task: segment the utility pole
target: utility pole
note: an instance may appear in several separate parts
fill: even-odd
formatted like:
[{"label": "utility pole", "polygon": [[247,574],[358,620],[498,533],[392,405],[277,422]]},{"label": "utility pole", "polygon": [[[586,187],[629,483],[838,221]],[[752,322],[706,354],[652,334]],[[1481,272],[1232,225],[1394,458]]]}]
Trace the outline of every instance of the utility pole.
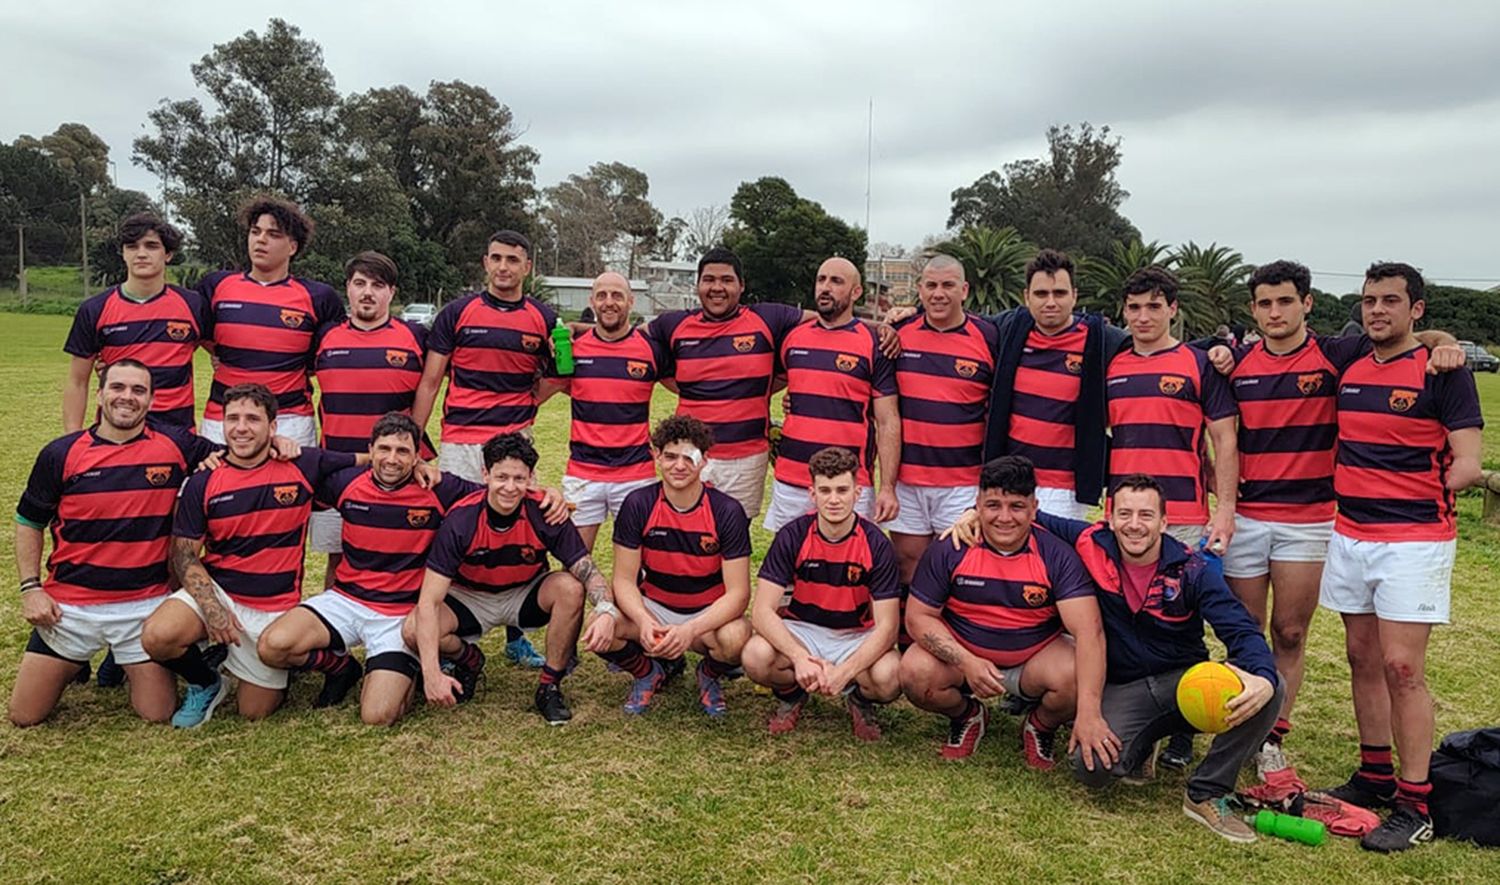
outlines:
[{"label": "utility pole", "polygon": [[24,224],[17,224],[18,250],[18,280],[19,294],[23,308],[28,304],[28,289],[27,272],[25,261]]},{"label": "utility pole", "polygon": [[873,143],[873,98],[870,98],[868,109],[867,142],[867,179],[865,229],[868,237],[870,230],[871,198]]},{"label": "utility pole", "polygon": [[82,278],[83,297],[87,298],[90,293],[86,205],[86,191],[80,187],[80,221],[81,243]]}]

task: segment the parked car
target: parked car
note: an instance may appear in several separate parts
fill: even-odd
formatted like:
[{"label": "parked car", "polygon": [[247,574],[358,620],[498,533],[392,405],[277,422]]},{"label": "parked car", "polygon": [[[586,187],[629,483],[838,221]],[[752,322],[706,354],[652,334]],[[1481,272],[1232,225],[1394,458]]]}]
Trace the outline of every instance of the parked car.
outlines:
[{"label": "parked car", "polygon": [[429,303],[414,303],[405,306],[399,317],[404,321],[424,326],[430,326],[437,313],[436,305]]},{"label": "parked car", "polygon": [[1500,359],[1491,354],[1483,347],[1473,342],[1467,341],[1459,341],[1458,344],[1465,354],[1466,358],[1466,365],[1473,371],[1484,371],[1492,373],[1500,372]]}]

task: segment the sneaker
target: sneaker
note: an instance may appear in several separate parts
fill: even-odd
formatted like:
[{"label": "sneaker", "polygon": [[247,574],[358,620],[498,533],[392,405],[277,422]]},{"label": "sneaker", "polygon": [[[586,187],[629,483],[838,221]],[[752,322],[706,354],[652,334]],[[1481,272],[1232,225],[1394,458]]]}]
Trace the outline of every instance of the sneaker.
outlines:
[{"label": "sneaker", "polygon": [[1252,756],[1258,779],[1266,782],[1268,774],[1289,767],[1281,744],[1267,739],[1262,745],[1260,750]]},{"label": "sneaker", "polygon": [[646,712],[656,692],[660,690],[666,679],[663,667],[656,659],[650,659],[651,670],[644,676],[634,679],[627,699],[623,706],[624,712],[629,715],[639,715]]},{"label": "sneaker", "polygon": [[854,736],[860,741],[869,742],[879,741],[882,736],[882,731],[874,716],[875,705],[859,698],[851,691],[846,697],[846,707],[850,717]]},{"label": "sneaker", "polygon": [[1393,783],[1389,793],[1380,793],[1370,788],[1365,781],[1356,774],[1345,783],[1319,792],[1321,795],[1367,809],[1374,810],[1394,808],[1395,788]]},{"label": "sneaker", "polygon": [[1148,753],[1136,767],[1121,777],[1121,782],[1128,786],[1142,786],[1155,780],[1156,774],[1156,763],[1154,754]]},{"label": "sneaker", "polygon": [[1056,736],[1056,731],[1043,731],[1037,728],[1029,716],[1022,726],[1021,741],[1024,762],[1031,769],[1041,771],[1049,771],[1055,768],[1056,762],[1053,754]]},{"label": "sneaker", "polygon": [[101,662],[97,670],[96,681],[97,686],[101,688],[113,688],[123,686],[126,676],[124,668],[117,663],[111,649]]},{"label": "sneaker", "polygon": [[665,675],[663,685],[670,684],[684,674],[686,667],[685,658],[680,656],[676,658],[666,659],[655,659],[662,667]]},{"label": "sneaker", "polygon": [[1359,844],[1363,849],[1385,853],[1401,851],[1432,840],[1434,832],[1431,816],[1424,815],[1405,805],[1398,805],[1397,809],[1385,822],[1362,838]]},{"label": "sneaker", "polygon": [[804,693],[795,701],[787,701],[778,699],[778,705],[768,721],[768,730],[771,735],[778,735],[789,733],[796,727],[802,711],[807,702],[808,695]]},{"label": "sneaker", "polygon": [[535,697],[535,707],[549,726],[559,726],[567,723],[573,716],[572,712],[565,702],[560,686],[556,682],[538,686]]},{"label": "sneaker", "polygon": [[450,660],[443,660],[442,665],[442,672],[459,682],[461,690],[456,703],[466,703],[473,699],[478,683],[482,679],[486,658],[480,651],[479,663],[473,668],[464,667]]},{"label": "sneaker", "polygon": [[1245,821],[1233,814],[1228,805],[1229,796],[1222,796],[1195,802],[1185,795],[1182,809],[1188,817],[1201,823],[1209,829],[1227,840],[1238,843],[1254,843],[1257,839],[1256,834]]},{"label": "sneaker", "polygon": [[970,712],[956,719],[951,720],[949,738],[940,750],[940,757],[947,760],[957,760],[967,758],[973,754],[988,725],[989,713],[985,705],[970,699]]},{"label": "sneaker", "polygon": [[226,695],[228,686],[227,681],[221,675],[212,685],[206,686],[188,685],[186,695],[181,705],[170,720],[175,728],[195,728],[209,721],[215,709]]},{"label": "sneaker", "polygon": [[728,712],[719,678],[709,676],[705,669],[706,660],[701,660],[695,669],[696,682],[698,687],[700,704],[705,714],[713,718],[723,717]]},{"label": "sneaker", "polygon": [[540,669],[545,663],[545,658],[538,653],[528,638],[524,635],[506,643],[504,650],[504,654],[507,660],[520,667],[528,669]]},{"label": "sneaker", "polygon": [[1161,768],[1180,771],[1185,770],[1192,763],[1194,756],[1193,737],[1192,733],[1173,734],[1169,739],[1166,745],[1157,756],[1157,765]]},{"label": "sneaker", "polygon": [[325,708],[339,705],[344,701],[350,691],[359,681],[363,674],[363,668],[357,660],[349,658],[346,667],[335,673],[325,674],[322,688],[313,703],[313,708]]}]

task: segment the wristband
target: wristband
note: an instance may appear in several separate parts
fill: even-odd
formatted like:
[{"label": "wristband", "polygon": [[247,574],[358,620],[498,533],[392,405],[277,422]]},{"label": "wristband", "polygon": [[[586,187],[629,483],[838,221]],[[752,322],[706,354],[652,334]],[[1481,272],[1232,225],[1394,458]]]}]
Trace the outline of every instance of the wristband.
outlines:
[{"label": "wristband", "polygon": [[38,578],[28,578],[20,582],[20,592],[23,594],[34,591],[43,589],[43,582]]},{"label": "wristband", "polygon": [[594,605],[594,612],[599,615],[609,615],[617,621],[619,620],[617,607],[610,600],[602,600]]}]

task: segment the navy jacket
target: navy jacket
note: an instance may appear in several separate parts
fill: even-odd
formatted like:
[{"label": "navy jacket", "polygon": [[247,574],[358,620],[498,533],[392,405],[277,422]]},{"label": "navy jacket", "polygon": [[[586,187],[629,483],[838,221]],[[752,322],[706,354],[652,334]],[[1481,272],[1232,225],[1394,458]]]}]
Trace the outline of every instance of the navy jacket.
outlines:
[{"label": "navy jacket", "polygon": [[1273,656],[1259,626],[1217,573],[1209,569],[1204,558],[1170,536],[1163,534],[1161,558],[1141,610],[1133,612],[1126,598],[1121,581],[1122,563],[1118,542],[1106,522],[1090,523],[1038,513],[1037,521],[1050,532],[1073,544],[1099,589],[1098,600],[1107,640],[1107,683],[1126,683],[1148,676],[1179,670],[1210,658],[1202,636],[1205,618],[1227,650],[1229,663],[1276,683],[1277,677]]}]

